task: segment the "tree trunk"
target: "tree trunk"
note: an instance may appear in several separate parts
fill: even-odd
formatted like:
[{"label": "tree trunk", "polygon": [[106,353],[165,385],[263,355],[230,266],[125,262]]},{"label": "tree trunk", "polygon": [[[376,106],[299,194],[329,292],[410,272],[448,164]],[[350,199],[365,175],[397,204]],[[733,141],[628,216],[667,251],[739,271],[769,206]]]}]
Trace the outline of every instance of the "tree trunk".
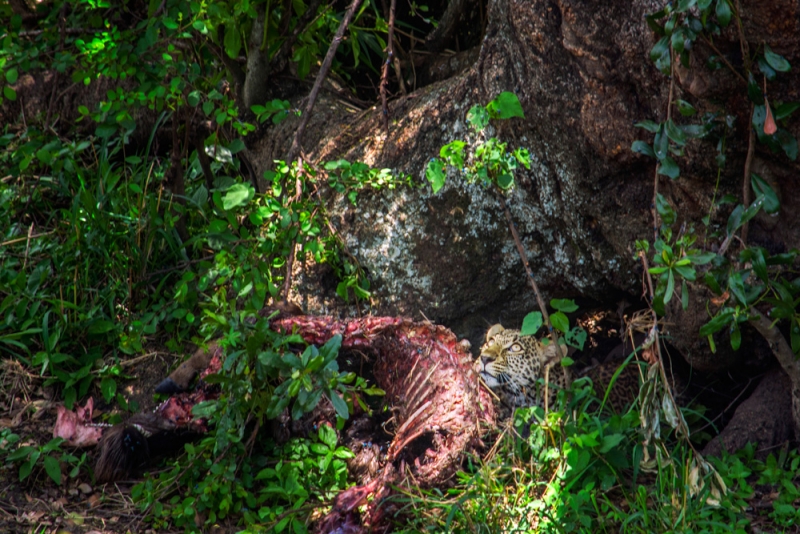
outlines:
[{"label": "tree trunk", "polygon": [[[425,186],[424,167],[446,142],[467,136],[465,113],[474,103],[486,103],[504,90],[517,93],[527,117],[499,123],[493,133],[512,146],[526,146],[532,153],[533,169],[517,173],[518,188],[512,196],[512,210],[538,276],[547,292],[564,296],[582,295],[601,300],[641,292],[640,272],[633,258],[633,240],[652,237],[651,205],[655,161],[630,151],[632,141],[650,135],[633,125],[643,119],[664,120],[669,82],[647,59],[655,38],[643,18],[660,7],[660,2],[613,2],[599,8],[594,2],[521,2],[489,1],[487,31],[476,63],[461,75],[424,88],[389,104],[393,124],[388,139],[382,131],[379,106],[355,115],[330,98],[321,100],[311,116],[304,148],[312,161],[344,157],[413,174]],[[361,200],[355,209],[332,197],[338,227],[356,254],[375,276],[383,311],[413,313],[420,309],[439,320],[449,320],[498,303],[515,315],[534,306],[496,200],[481,188],[452,175],[439,195],[432,195],[429,188],[383,193]],[[660,188],[685,220],[697,220],[709,210],[716,180],[711,146],[699,140],[680,163],[685,175],[673,182],[663,177]],[[739,192],[749,117],[736,116],[736,132],[729,140],[728,164],[716,195]],[[295,121],[286,121],[254,146],[261,171],[287,154]],[[767,171],[779,184],[797,169],[786,157],[770,158]],[[716,84],[726,88],[735,75],[725,71],[697,73],[693,85],[705,87],[704,99],[721,96],[695,80],[713,76]],[[701,110],[713,106],[678,88],[678,96],[692,100]],[[738,93],[731,96],[730,110],[747,112]],[[797,243],[796,233],[786,230],[780,238],[787,247]],[[698,43],[693,53],[701,59],[709,54]],[[770,90],[772,94],[791,86],[788,80]],[[794,219],[795,214],[785,209],[780,216]],[[716,218],[724,222],[727,212]]]}]

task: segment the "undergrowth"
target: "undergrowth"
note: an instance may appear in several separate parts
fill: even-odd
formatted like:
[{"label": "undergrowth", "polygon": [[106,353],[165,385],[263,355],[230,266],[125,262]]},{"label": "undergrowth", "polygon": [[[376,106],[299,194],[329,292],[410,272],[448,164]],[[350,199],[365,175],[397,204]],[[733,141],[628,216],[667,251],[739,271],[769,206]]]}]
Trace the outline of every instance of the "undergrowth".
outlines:
[{"label": "undergrowth", "polygon": [[[783,450],[761,462],[755,458],[756,447],[749,445],[734,455],[709,458],[716,471],[704,475],[694,462],[694,455],[686,444],[668,435],[669,453],[650,465],[645,462],[638,402],[625,413],[608,416],[597,410],[600,399],[595,398],[588,378],[574,382],[570,392],[560,392],[556,407],[546,415],[541,407],[518,409],[513,420],[496,437],[489,453],[482,458],[469,458],[450,489],[406,489],[395,500],[400,509],[397,516],[397,532],[553,532],[629,532],[634,533],[675,532],[698,533],[727,532],[744,533],[764,524],[793,532],[798,520],[797,504],[800,479],[796,474],[800,452]],[[768,499],[759,514],[752,507]],[[714,491],[722,483],[726,492]]]},{"label": "undergrowth", "polygon": [[[149,163],[137,156],[123,157],[121,139],[100,140],[93,146],[63,147],[57,139],[31,128],[22,135],[5,135],[6,150],[0,157],[6,166],[15,166],[30,143],[57,149],[58,158],[33,161],[24,172],[36,172],[36,178],[14,176],[0,183],[0,227],[4,252],[0,258],[0,350],[5,358],[36,372],[69,409],[89,395],[131,411],[139,410],[123,394],[130,358],[162,347],[180,354],[190,342],[200,345],[215,337],[227,353],[219,380],[223,398],[198,406],[195,412],[208,418],[214,430],[198,444],[190,445],[170,470],[141,484],[131,493],[155,526],[196,528],[217,523],[233,514],[244,524],[283,526],[298,531],[309,519],[299,513],[324,504],[346,484],[345,460],[351,453],[337,445],[334,430],[320,427],[312,438],[294,439],[282,447],[265,440],[271,420],[285,410],[296,420],[322,402],[330,403],[341,425],[363,396],[383,393],[352,373],[338,370],[338,337],[322,348],[309,347],[297,355],[286,346],[303,342],[299,337],[272,332],[263,310],[281,295],[291,248],[296,248],[296,257],[330,265],[340,277],[338,292],[343,299],[369,299],[369,280],[347,252],[318,204],[316,192],[325,185],[355,204],[359,190],[404,187],[409,181],[390,172],[340,160],[320,168],[279,163],[264,176],[269,186],[264,194],[231,175],[238,172],[229,147],[218,145],[210,154],[216,179],[209,190],[195,152],[186,160],[186,202],[181,205],[168,189],[169,164]],[[41,482],[43,474],[59,485],[86,472],[87,456],[68,453],[59,438],[38,446],[5,429],[2,438],[3,460],[14,466],[20,480]]]}]

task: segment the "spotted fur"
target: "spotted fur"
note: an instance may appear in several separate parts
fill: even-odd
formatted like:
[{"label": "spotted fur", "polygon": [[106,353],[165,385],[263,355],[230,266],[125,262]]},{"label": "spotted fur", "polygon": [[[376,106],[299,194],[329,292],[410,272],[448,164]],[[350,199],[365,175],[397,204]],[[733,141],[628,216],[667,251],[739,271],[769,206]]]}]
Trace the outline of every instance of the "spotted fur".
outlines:
[{"label": "spotted fur", "polygon": [[[498,396],[506,409],[528,406],[542,406],[544,397],[544,370],[549,365],[548,404],[553,407],[559,389],[568,388],[572,378],[569,369],[560,365],[560,358],[553,343],[546,345],[534,336],[522,336],[519,330],[506,329],[497,323],[489,329],[479,357],[475,364],[475,368],[485,382]],[[630,363],[616,378],[607,400],[607,405],[620,414],[625,408],[638,394],[639,379],[638,367]],[[618,368],[618,362],[613,361],[593,367],[585,374],[592,379],[596,395],[600,398],[604,397],[606,390]]]},{"label": "spotted fur", "polygon": [[486,335],[486,341],[482,347],[480,356],[476,363],[476,369],[489,387],[495,392],[506,407],[513,408],[522,406],[543,405],[544,391],[544,382],[545,368],[550,365],[548,392],[548,400],[551,407],[555,401],[558,390],[568,387],[570,382],[570,371],[559,364],[560,358],[553,343],[546,345],[534,336],[522,336],[519,330],[509,330],[497,324],[490,328]]}]

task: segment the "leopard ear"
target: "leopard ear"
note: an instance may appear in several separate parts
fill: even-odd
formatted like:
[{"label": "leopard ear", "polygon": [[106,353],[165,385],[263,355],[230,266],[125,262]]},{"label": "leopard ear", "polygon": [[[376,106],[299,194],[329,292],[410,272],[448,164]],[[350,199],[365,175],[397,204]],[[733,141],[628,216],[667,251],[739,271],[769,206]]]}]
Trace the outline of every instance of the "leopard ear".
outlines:
[{"label": "leopard ear", "polygon": [[551,341],[544,349],[543,356],[543,364],[548,365],[557,362],[561,360],[562,356],[566,354],[566,351],[563,349],[559,351],[556,344]]},{"label": "leopard ear", "polygon": [[490,327],[485,336],[486,340],[487,341],[506,330],[502,325],[498,323]]}]

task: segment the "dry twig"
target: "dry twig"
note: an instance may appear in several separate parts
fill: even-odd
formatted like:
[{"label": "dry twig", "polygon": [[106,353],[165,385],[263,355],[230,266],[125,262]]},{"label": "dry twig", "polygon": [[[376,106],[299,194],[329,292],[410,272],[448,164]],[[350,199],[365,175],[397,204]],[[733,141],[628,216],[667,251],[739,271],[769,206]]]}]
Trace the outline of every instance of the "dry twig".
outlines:
[{"label": "dry twig", "polygon": [[289,161],[294,160],[295,156],[301,151],[302,138],[322,84],[330,68],[337,49],[342,39],[345,30],[349,24],[355,11],[361,3],[361,0],[352,0],[351,4],[348,8],[331,43],[325,58],[321,66],[313,87],[309,96],[308,102],[303,112],[300,123],[296,131],[287,159]]}]

